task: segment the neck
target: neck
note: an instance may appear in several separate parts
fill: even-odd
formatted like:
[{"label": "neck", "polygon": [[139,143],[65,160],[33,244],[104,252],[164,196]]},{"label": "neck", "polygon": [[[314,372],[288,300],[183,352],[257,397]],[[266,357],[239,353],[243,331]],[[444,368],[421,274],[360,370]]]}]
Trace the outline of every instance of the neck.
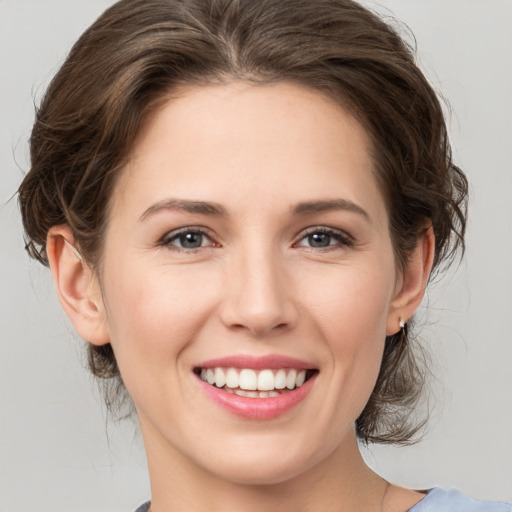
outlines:
[{"label": "neck", "polygon": [[340,512],[381,512],[388,484],[367,467],[360,454],[354,432],[350,432],[335,451],[316,465],[281,482],[270,484],[253,484],[234,482],[202,469],[180,453],[162,444],[161,440],[142,428],[148,460],[152,494],[151,512],[168,512],[183,510],[194,512],[239,512],[261,512],[269,510],[276,512],[294,511],[299,512],[333,511]]}]

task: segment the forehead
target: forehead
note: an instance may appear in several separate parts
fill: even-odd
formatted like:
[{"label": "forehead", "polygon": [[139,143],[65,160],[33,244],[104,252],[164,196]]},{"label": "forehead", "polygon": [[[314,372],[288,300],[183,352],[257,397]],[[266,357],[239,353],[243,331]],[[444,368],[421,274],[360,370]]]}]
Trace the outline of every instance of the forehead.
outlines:
[{"label": "forehead", "polygon": [[222,85],[183,87],[173,92],[172,96],[147,119],[134,146],[131,156],[114,192],[114,206],[144,209],[148,203],[163,200],[169,195],[232,204],[247,205],[247,199],[259,194],[262,204],[277,199],[283,204],[340,195],[356,203],[365,202],[377,217],[383,200],[374,173],[368,135],[356,119],[323,94],[294,84],[252,85],[241,81]]}]

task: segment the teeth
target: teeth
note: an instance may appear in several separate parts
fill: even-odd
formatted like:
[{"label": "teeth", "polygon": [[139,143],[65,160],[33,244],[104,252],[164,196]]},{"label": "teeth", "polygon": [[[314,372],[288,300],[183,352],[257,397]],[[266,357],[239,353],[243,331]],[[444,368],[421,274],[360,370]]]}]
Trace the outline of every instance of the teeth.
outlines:
[{"label": "teeth", "polygon": [[295,386],[296,382],[297,374],[296,370],[290,370],[290,371],[287,376],[286,383],[286,387],[289,389],[293,389]]},{"label": "teeth", "polygon": [[226,386],[229,388],[238,388],[239,386],[239,376],[237,371],[233,368],[229,368],[227,371],[226,378]]},{"label": "teeth", "polygon": [[215,378],[215,385],[220,388],[224,386],[226,382],[226,378],[224,373],[221,368],[216,368],[214,372]]},{"label": "teeth", "polygon": [[255,371],[251,369],[244,369],[240,371],[239,378],[239,388],[247,390],[254,390],[258,389],[257,387],[258,383],[257,376]]},{"label": "teeth", "polygon": [[304,384],[306,377],[306,370],[286,369],[265,369],[258,371],[251,369],[247,369],[225,368],[217,367],[215,368],[201,369],[200,376],[202,380],[219,388],[223,388],[228,391],[232,391],[239,396],[247,396],[257,398],[262,398],[278,396],[277,390],[282,390],[286,389],[291,390],[300,387]]},{"label": "teeth", "polygon": [[282,369],[281,369],[276,372],[275,377],[275,386],[274,384],[275,389],[284,389],[286,386],[286,372]]},{"label": "teeth", "polygon": [[269,391],[275,389],[275,379],[272,370],[263,370],[259,372],[257,384],[258,390],[265,391]]},{"label": "teeth", "polygon": [[239,396],[255,398],[259,398],[276,397],[281,395],[278,392],[274,391],[259,391],[261,392],[253,391],[248,391],[240,389],[235,389],[225,388],[226,391],[232,394],[235,394]]}]

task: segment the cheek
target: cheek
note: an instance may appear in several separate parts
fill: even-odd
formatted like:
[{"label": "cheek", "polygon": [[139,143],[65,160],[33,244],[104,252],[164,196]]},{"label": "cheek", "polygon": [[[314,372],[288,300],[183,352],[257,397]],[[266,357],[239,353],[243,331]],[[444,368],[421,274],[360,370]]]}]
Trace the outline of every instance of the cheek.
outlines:
[{"label": "cheek", "polygon": [[316,272],[312,270],[307,272],[308,280],[304,289],[299,293],[303,296],[308,297],[305,309],[311,311],[316,319],[318,327],[326,331],[326,338],[332,338],[332,334],[337,332],[347,334],[339,339],[339,348],[354,346],[360,346],[362,339],[370,340],[376,336],[380,339],[385,337],[387,316],[390,308],[393,295],[395,274],[393,265],[391,260],[389,263],[379,262],[367,264],[340,266],[327,273],[320,269]]},{"label": "cheek", "polygon": [[[331,328],[324,327],[324,337],[328,340],[335,367],[335,373],[339,372],[342,380],[352,382],[354,386],[348,386],[349,389],[359,390],[373,388],[379,370],[385,338],[387,311],[387,297],[383,294],[364,294],[364,289],[353,288],[351,292],[341,294],[337,302],[338,308],[331,310],[331,320],[329,324],[326,319],[320,324]],[[353,301],[352,293],[356,295],[359,293],[358,300]]]},{"label": "cheek", "polygon": [[[315,320],[315,327],[327,345],[330,358],[328,378],[335,390],[326,398],[332,401],[331,406],[326,408],[341,417],[354,419],[358,417],[365,405],[374,387],[380,368],[386,333],[386,323],[394,287],[394,272],[393,261],[388,264],[361,267],[339,268],[337,272],[333,272],[329,280],[322,280],[320,275],[312,276],[316,292],[311,299],[309,308]],[[378,269],[368,273],[367,268]]]},{"label": "cheek", "polygon": [[212,306],[211,294],[205,293],[203,276],[197,272],[193,275],[181,269],[171,271],[162,265],[149,272],[147,264],[136,260],[129,263],[124,262],[117,265],[111,265],[104,283],[104,294],[111,342],[123,377],[128,387],[131,380],[137,380],[137,373],[144,367],[149,371],[164,365],[171,368],[177,366],[180,352],[192,342],[198,332],[208,320]]}]

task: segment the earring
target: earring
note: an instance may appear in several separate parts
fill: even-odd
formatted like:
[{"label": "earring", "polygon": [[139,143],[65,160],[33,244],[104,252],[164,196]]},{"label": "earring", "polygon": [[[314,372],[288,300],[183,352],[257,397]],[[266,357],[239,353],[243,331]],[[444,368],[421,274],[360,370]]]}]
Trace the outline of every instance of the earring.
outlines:
[{"label": "earring", "polygon": [[399,323],[400,331],[403,331],[405,327],[405,324],[403,320],[402,321],[402,317],[399,318]]}]

